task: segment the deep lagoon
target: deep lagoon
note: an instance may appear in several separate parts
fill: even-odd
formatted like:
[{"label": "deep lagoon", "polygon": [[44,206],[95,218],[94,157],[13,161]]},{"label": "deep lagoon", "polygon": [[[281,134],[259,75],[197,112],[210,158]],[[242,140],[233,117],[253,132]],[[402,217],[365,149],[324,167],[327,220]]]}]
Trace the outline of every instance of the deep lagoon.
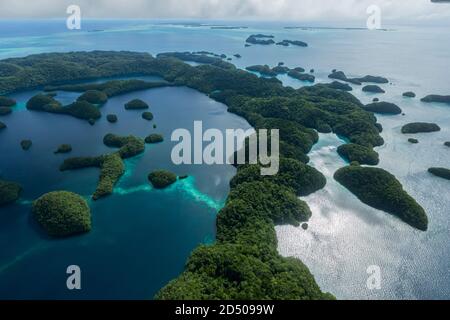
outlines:
[{"label": "deep lagoon", "polygon": [[[311,164],[327,176],[328,183],[325,189],[305,198],[313,212],[308,231],[292,227],[277,227],[280,254],[299,257],[311,270],[322,289],[344,299],[450,298],[450,183],[430,176],[426,171],[431,166],[449,166],[450,152],[443,144],[450,139],[450,105],[420,103],[419,98],[428,94],[450,94],[448,71],[450,64],[450,36],[445,29],[393,26],[389,31],[302,29],[285,30],[282,25],[248,23],[250,29],[224,30],[145,21],[88,21],[80,32],[68,32],[63,21],[21,23],[3,20],[0,24],[0,58],[22,56],[34,53],[93,49],[145,51],[155,54],[167,51],[210,51],[231,55],[238,53],[243,57],[232,61],[240,68],[261,63],[274,66],[281,61],[290,67],[314,68],[318,82],[329,82],[327,76],[332,69],[344,70],[349,76],[379,75],[389,78],[391,84],[381,86],[388,92],[383,95],[366,94],[356,85],[353,92],[364,104],[376,97],[398,104],[406,116],[377,116],[384,129],[385,145],[377,149],[381,159],[379,166],[390,171],[402,182],[405,188],[426,210],[430,220],[429,232],[423,233],[412,229],[394,217],[366,206],[332,179],[334,172],[346,163],[336,154],[336,147],[345,142],[333,135],[323,135],[311,153]],[[161,88],[111,98],[103,108],[103,114],[114,113],[120,118],[117,124],[109,124],[104,117],[95,126],[69,117],[23,111],[24,102],[36,92],[13,95],[20,103],[16,112],[0,119],[10,127],[0,135],[0,175],[24,184],[23,203],[0,209],[0,298],[151,298],[157,290],[180,273],[189,254],[198,244],[214,241],[215,217],[228,192],[228,182],[236,171],[230,166],[172,166],[170,160],[171,143],[147,146],[145,155],[127,161],[127,171],[112,196],[93,204],[93,230],[90,234],[66,240],[48,240],[30,220],[28,201],[50,190],[66,189],[88,196],[94,189],[99,175],[96,169],[60,173],[57,169],[66,155],[54,155],[53,151],[62,143],[71,143],[74,150],[71,155],[89,156],[111,151],[101,143],[103,135],[110,132],[126,135],[133,134],[143,137],[154,131],[168,137],[174,128],[192,128],[193,120],[203,120],[205,126],[213,128],[248,128],[246,121],[226,112],[226,107],[192,90],[185,88]],[[169,169],[178,174],[190,174],[190,178],[164,191],[152,191],[146,180],[147,173],[155,169]],[[308,42],[309,48],[244,46],[245,38],[254,33],[268,33],[280,38],[296,39]],[[437,122],[442,132],[416,135],[421,143],[412,146],[400,132],[401,125],[416,121]],[[86,285],[79,293],[68,292],[65,286],[66,273],[62,272],[70,264],[80,264]],[[134,98],[147,99],[156,119],[150,123],[141,119],[139,112],[125,111],[122,104]],[[380,266],[383,278],[381,290],[371,291],[366,288],[367,268],[372,265]],[[297,88],[307,84],[281,75],[284,84]],[[22,151],[19,142],[31,138],[34,146],[27,152]],[[57,98],[70,103],[77,94],[59,93]],[[417,99],[404,99],[401,93],[412,90],[417,93]]]}]

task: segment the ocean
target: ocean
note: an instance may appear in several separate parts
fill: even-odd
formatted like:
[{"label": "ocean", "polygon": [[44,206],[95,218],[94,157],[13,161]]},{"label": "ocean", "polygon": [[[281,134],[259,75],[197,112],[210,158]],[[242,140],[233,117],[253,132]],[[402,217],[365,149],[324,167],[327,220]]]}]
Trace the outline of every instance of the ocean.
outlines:
[{"label": "ocean", "polygon": [[[282,61],[288,66],[315,70],[316,83],[326,83],[332,69],[342,70],[350,77],[369,74],[388,77],[390,83],[382,86],[387,92],[382,95],[367,94],[355,85],[352,93],[364,103],[370,103],[374,97],[398,104],[406,115],[376,117],[384,128],[382,135],[386,143],[378,149],[381,160],[379,166],[391,172],[401,181],[405,188],[426,210],[430,220],[429,231],[417,231],[392,216],[366,206],[333,180],[334,171],[347,164],[335,151],[344,142],[333,134],[322,134],[310,155],[312,165],[326,175],[328,183],[325,189],[305,198],[313,212],[308,231],[287,225],[276,227],[281,255],[298,257],[308,266],[323,290],[331,292],[341,299],[450,299],[450,182],[431,176],[426,172],[429,167],[450,167],[450,149],[442,144],[450,139],[450,106],[443,104],[423,104],[419,99],[428,94],[450,94],[448,71],[450,64],[450,36],[446,28],[413,26],[390,26],[381,32],[362,29],[305,27],[292,29],[293,23],[231,22],[208,22],[204,24],[183,21],[83,20],[80,31],[68,31],[63,20],[22,21],[0,20],[0,59],[44,52],[107,50],[125,50],[157,53],[171,51],[210,51],[232,57],[232,62],[239,68],[260,64],[276,65]],[[24,109],[25,102],[37,92],[29,91],[12,95],[19,103],[17,111],[0,119],[10,127],[0,135],[0,176],[22,183],[25,189],[20,203],[0,210],[0,299],[142,299],[151,298],[162,286],[182,272],[185,261],[196,245],[214,242],[216,215],[226,198],[235,169],[230,166],[173,166],[170,161],[171,143],[168,138],[174,128],[192,128],[194,120],[202,120],[205,127],[216,128],[250,128],[246,121],[225,111],[226,107],[193,90],[185,88],[160,88],[111,98],[103,108],[102,113],[116,113],[120,121],[110,125],[104,118],[94,126],[69,117],[29,112]],[[111,150],[100,142],[107,132],[145,136],[153,132],[163,133],[167,139],[163,144],[147,147],[144,155],[127,161],[127,171],[111,197],[92,203],[93,229],[89,234],[63,240],[47,239],[30,218],[30,201],[47,191],[65,189],[87,196],[94,191],[99,171],[92,169],[60,173],[57,168],[66,156],[52,154],[59,144],[70,143],[75,148],[70,156],[97,155]],[[155,169],[169,169],[180,175],[189,174],[190,178],[164,191],[152,190],[146,180],[147,173]],[[308,48],[271,46],[244,47],[246,37],[257,33],[272,34],[279,40],[288,39],[308,42]],[[421,142],[413,146],[400,131],[402,125],[415,121],[435,122],[443,129],[438,133],[415,135]],[[155,116],[156,130],[137,113],[123,110],[123,104],[134,97],[146,100]],[[82,291],[68,291],[65,285],[66,267],[73,264],[80,265],[83,274]],[[381,273],[381,290],[369,290],[367,283],[369,266],[379,266]],[[297,88],[309,84],[280,75],[285,85]],[[28,153],[21,150],[19,142],[28,138],[33,139],[33,146]],[[77,94],[58,92],[58,99],[68,103],[76,98]],[[404,91],[414,91],[418,98],[406,99],[401,96]],[[237,28],[212,28],[225,25]]]}]

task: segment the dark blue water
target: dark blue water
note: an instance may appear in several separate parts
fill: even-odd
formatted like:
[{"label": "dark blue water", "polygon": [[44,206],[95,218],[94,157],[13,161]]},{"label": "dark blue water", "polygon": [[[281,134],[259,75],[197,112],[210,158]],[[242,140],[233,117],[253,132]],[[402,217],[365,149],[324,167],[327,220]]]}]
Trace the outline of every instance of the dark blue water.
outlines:
[{"label": "dark blue water", "polygon": [[[199,244],[213,242],[215,235],[215,217],[227,195],[229,181],[236,172],[232,166],[176,166],[171,163],[170,153],[174,144],[170,140],[170,135],[175,128],[192,129],[194,120],[203,120],[205,128],[249,128],[248,124],[241,119],[226,112],[226,107],[193,90],[185,88],[163,88],[132,93],[111,99],[102,108],[103,114],[116,113],[119,119],[117,124],[109,124],[104,117],[93,127],[86,122],[66,116],[30,112],[23,108],[23,103],[36,92],[27,92],[14,95],[19,103],[18,110],[6,118],[9,127],[0,135],[0,162],[1,174],[4,178],[20,182],[24,188],[21,203],[0,208],[0,298],[65,298],[135,299],[150,298],[164,285],[180,273],[189,254]],[[95,189],[98,178],[98,168],[60,173],[58,169],[64,158],[72,156],[92,156],[114,151],[102,144],[102,137],[109,132],[121,135],[131,134],[144,137],[151,133],[162,133],[167,141],[157,145],[147,145],[145,154],[126,161],[127,170],[112,196],[96,202],[91,202],[93,229],[89,234],[63,240],[48,239],[31,218],[29,201],[51,190],[70,190],[89,197]],[[180,175],[187,174],[191,177],[163,191],[153,190],[147,180],[147,174],[156,169],[168,169]],[[74,292],[67,290],[65,272],[68,265],[79,265],[82,272],[82,290]],[[148,102],[155,119],[151,122],[141,119],[141,111],[125,111],[124,104],[135,97]],[[71,155],[54,155],[53,151],[62,143],[70,143],[74,147]],[[66,103],[76,98],[78,94],[58,92],[58,99]],[[22,139],[31,139],[34,145],[27,153],[18,145]]]}]

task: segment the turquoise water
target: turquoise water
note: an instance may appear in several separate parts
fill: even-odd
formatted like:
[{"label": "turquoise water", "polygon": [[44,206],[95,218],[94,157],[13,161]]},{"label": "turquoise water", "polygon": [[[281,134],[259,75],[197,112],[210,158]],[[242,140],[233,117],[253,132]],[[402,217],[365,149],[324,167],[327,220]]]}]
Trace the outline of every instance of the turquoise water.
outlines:
[{"label": "turquoise water", "polygon": [[[383,85],[387,92],[379,98],[399,104],[406,116],[379,116],[386,144],[378,149],[381,157],[380,166],[393,173],[426,210],[430,219],[429,231],[425,233],[414,230],[392,216],[365,206],[332,179],[334,172],[346,163],[336,154],[336,148],[344,142],[333,135],[323,135],[311,154],[311,163],[327,176],[328,184],[326,188],[306,198],[313,212],[308,231],[292,227],[277,227],[280,254],[301,258],[308,266],[323,289],[334,293],[338,298],[385,299],[425,299],[450,298],[450,183],[426,174],[430,166],[450,166],[450,150],[442,145],[450,139],[450,107],[446,105],[424,104],[417,99],[404,99],[400,94],[412,90],[420,97],[429,94],[450,94],[448,75],[450,64],[450,36],[445,28],[388,26],[390,31],[311,29],[285,30],[283,24],[245,23],[249,29],[221,30],[205,27],[187,27],[175,23],[163,25],[152,21],[90,21],[84,23],[81,31],[72,32],[64,29],[64,21],[21,22],[1,21],[0,26],[0,59],[42,52],[102,49],[147,51],[153,54],[168,51],[210,51],[231,56],[239,52],[243,58],[231,61],[241,68],[256,64],[275,65],[282,60],[290,67],[314,68],[318,82],[328,82],[327,76],[332,69],[341,69],[350,76],[379,75],[389,77],[391,84]],[[154,130],[140,116],[122,110],[123,103],[133,97],[143,97],[149,100],[158,130],[168,136],[174,127],[192,128],[194,120],[204,119],[204,125],[221,128],[247,127],[246,122],[225,112],[226,108],[191,90],[183,88],[163,88],[117,97],[108,102],[103,113],[118,113],[119,123],[112,125],[103,120],[93,127],[72,118],[18,111],[2,119],[10,128],[0,136],[0,175],[22,182],[26,188],[24,195],[25,205],[16,205],[0,210],[0,257],[0,297],[65,298],[150,298],[154,292],[181,271],[184,262],[194,246],[214,240],[214,219],[228,192],[228,182],[235,170],[227,166],[201,167],[172,167],[169,160],[171,145],[167,143],[147,147],[145,155],[127,162],[127,172],[110,198],[93,203],[94,230],[91,234],[63,241],[47,240],[33,224],[25,202],[46,191],[63,188],[86,195],[93,192],[98,173],[95,169],[62,173],[55,170],[64,157],[51,154],[59,143],[72,143],[75,155],[96,155],[110,150],[101,144],[101,137],[108,132],[145,136]],[[164,191],[153,191],[145,179],[147,172],[161,166],[192,177]],[[252,33],[270,33],[281,39],[303,40],[309,43],[309,48],[244,46],[245,39]],[[400,131],[401,125],[414,121],[437,122],[443,130],[438,133],[417,135],[420,145],[411,145]],[[76,294],[65,289],[65,268],[70,264],[79,264],[84,272],[85,288]],[[382,289],[373,291],[366,289],[367,268],[372,265],[381,266]],[[35,144],[27,154],[18,147],[20,140],[31,137]],[[363,93],[359,86],[352,92],[366,104],[375,96]],[[297,88],[307,84],[282,76],[284,84]],[[21,105],[34,91],[15,95]],[[60,93],[59,99],[73,100],[77,95]]]}]

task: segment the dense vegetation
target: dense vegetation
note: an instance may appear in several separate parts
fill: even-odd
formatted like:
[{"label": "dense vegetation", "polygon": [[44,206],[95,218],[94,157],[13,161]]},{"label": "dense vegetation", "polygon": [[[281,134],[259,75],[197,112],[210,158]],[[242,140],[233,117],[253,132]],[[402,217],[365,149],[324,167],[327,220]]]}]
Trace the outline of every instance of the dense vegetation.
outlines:
[{"label": "dense vegetation", "polygon": [[164,170],[160,170],[152,172],[148,175],[148,180],[150,181],[154,188],[158,189],[162,189],[166,188],[171,185],[177,181],[177,177],[174,173]]},{"label": "dense vegetation", "polygon": [[125,109],[130,110],[148,109],[149,107],[147,103],[139,99],[135,99],[125,104]]},{"label": "dense vegetation", "polygon": [[350,85],[342,83],[342,82],[337,81],[333,81],[332,83],[325,85],[332,89],[347,91],[352,91],[353,89]]},{"label": "dense vegetation", "polygon": [[277,45],[286,46],[290,46],[290,45],[302,47],[308,47],[308,44],[302,41],[294,40],[284,40],[277,43],[276,43]]},{"label": "dense vegetation", "polygon": [[354,144],[347,144],[340,146],[337,150],[340,156],[341,156],[351,163],[355,161],[361,164],[372,165],[377,165],[379,162],[379,154],[372,149],[360,145]]},{"label": "dense vegetation", "polygon": [[16,101],[13,99],[8,97],[2,96],[0,96],[0,107],[11,107],[15,105],[16,105]]},{"label": "dense vegetation", "polygon": [[413,144],[418,144],[419,142],[419,140],[413,138],[409,138],[408,141],[409,142]]},{"label": "dense vegetation", "polygon": [[7,128],[6,124],[4,124],[4,123],[0,121],[0,130]]},{"label": "dense vegetation", "polygon": [[390,114],[397,115],[402,113],[402,109],[395,104],[386,102],[375,102],[364,106],[365,110],[376,113],[383,114]]},{"label": "dense vegetation", "polygon": [[94,90],[88,90],[80,96],[77,100],[80,101],[84,101],[88,102],[92,104],[103,104],[107,102],[108,98],[107,94],[102,91]]},{"label": "dense vegetation", "polygon": [[154,120],[153,119],[154,117],[152,113],[150,112],[143,112],[142,114],[142,118],[148,121]]},{"label": "dense vegetation", "polygon": [[394,215],[410,225],[422,231],[426,231],[428,226],[428,218],[423,208],[410,196],[404,190],[400,182],[391,174],[381,168],[364,167],[357,165],[352,165],[340,169],[335,173],[334,178],[341,184],[354,194],[364,203],[370,206]]},{"label": "dense vegetation", "polygon": [[59,191],[47,193],[33,202],[32,212],[38,222],[51,237],[65,237],[77,234],[88,232],[91,230],[91,216],[89,207],[86,201],[80,196],[72,192]]},{"label": "dense vegetation", "polygon": [[150,144],[160,143],[164,141],[164,139],[162,135],[160,134],[151,134],[145,138],[145,143]]},{"label": "dense vegetation", "polygon": [[431,168],[427,171],[430,173],[438,177],[448,180],[450,180],[450,169],[444,168]]},{"label": "dense vegetation", "polygon": [[108,195],[112,194],[115,185],[118,181],[125,171],[125,166],[122,159],[133,157],[145,151],[145,145],[143,140],[134,136],[122,137],[111,134],[107,134],[102,141],[109,147],[121,148],[116,152],[95,157],[77,157],[66,159],[60,167],[61,171],[80,169],[92,167],[100,168],[100,175],[98,184],[96,190],[93,195],[93,200],[97,200]]},{"label": "dense vegetation", "polygon": [[113,114],[108,114],[107,117],[107,121],[111,123],[115,123],[119,120],[118,119],[117,115]]},{"label": "dense vegetation", "polygon": [[0,179],[0,207],[14,202],[18,199],[22,190],[22,188],[20,184],[13,182],[7,181]]},{"label": "dense vegetation", "polygon": [[410,134],[423,133],[436,132],[441,130],[439,126],[437,124],[431,123],[426,123],[419,122],[415,123],[411,123],[404,126],[403,126],[401,130],[403,134]]},{"label": "dense vegetation", "polygon": [[0,116],[7,115],[11,113],[12,113],[12,108],[8,107],[4,107],[0,106]]},{"label": "dense vegetation", "polygon": [[[9,59],[2,61],[17,67],[14,76],[0,77],[0,92],[5,93],[37,86],[53,86],[46,89],[52,90],[64,83],[96,78],[138,74],[162,77],[167,82],[151,86],[175,85],[193,88],[228,106],[230,111],[244,117],[256,129],[280,129],[280,148],[282,156],[279,175],[262,177],[259,165],[243,165],[238,167],[238,173],[232,183],[232,192],[246,183],[253,188],[262,185],[268,193],[254,195],[243,192],[227,202],[217,221],[218,240],[215,245],[201,247],[194,252],[188,262],[184,273],[162,290],[157,297],[164,299],[321,299],[332,298],[332,295],[323,294],[306,267],[299,260],[279,257],[276,248],[274,223],[292,223],[296,225],[310,214],[303,203],[293,200],[298,195],[307,195],[320,189],[327,183],[322,174],[306,164],[309,160],[306,155],[317,140],[317,132],[333,132],[348,139],[352,143],[372,149],[383,144],[375,116],[364,110],[361,102],[349,93],[322,85],[297,89],[283,87],[281,82],[275,78],[266,79],[236,68],[231,64],[223,61],[192,67],[169,55],[154,58],[147,53],[115,52],[95,52],[47,54],[30,56],[25,58]],[[104,84],[82,85],[63,85],[65,90],[84,92],[88,90],[104,91],[109,96],[146,88],[148,84],[144,82],[117,81]],[[102,157],[67,159],[61,169],[89,167],[102,167],[105,161]],[[123,139],[111,136],[105,142],[114,147],[124,148]],[[278,210],[268,205],[271,196],[280,197],[277,202],[283,209]],[[139,142],[133,143],[133,151],[141,150]],[[258,197],[258,201],[249,200],[245,197]],[[121,152],[121,158],[130,154]],[[262,202],[255,206],[249,202]],[[119,173],[118,166],[113,173]]]},{"label": "dense vegetation", "polygon": [[57,154],[62,153],[68,153],[72,151],[72,146],[69,144],[63,144],[58,147],[58,149],[53,153]]},{"label": "dense vegetation", "polygon": [[298,80],[303,81],[314,83],[315,81],[315,76],[308,74],[302,73],[296,70],[291,70],[288,72],[288,76]]},{"label": "dense vegetation", "polygon": [[406,92],[404,92],[403,95],[403,97],[414,98],[416,97],[416,94],[414,92],[410,91]]},{"label": "dense vegetation", "polygon": [[445,96],[441,95],[429,95],[421,99],[422,102],[431,103],[429,102],[444,103],[450,104],[450,95]]},{"label": "dense vegetation", "polygon": [[385,90],[384,90],[380,87],[376,85],[367,85],[362,88],[363,93],[364,92],[377,93],[385,93]]}]

